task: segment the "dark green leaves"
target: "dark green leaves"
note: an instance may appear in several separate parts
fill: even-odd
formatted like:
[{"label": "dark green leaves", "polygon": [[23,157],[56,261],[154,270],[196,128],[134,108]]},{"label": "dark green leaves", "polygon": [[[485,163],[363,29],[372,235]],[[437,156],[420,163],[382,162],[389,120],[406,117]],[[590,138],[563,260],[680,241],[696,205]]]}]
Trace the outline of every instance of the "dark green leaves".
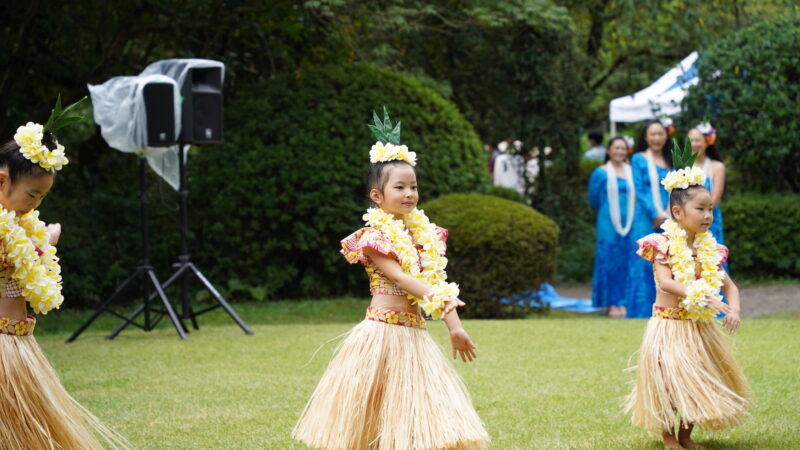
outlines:
[{"label": "dark green leaves", "polygon": [[62,107],[61,97],[59,93],[55,106],[52,110],[49,118],[43,128],[45,132],[54,132],[57,130],[83,120],[84,117],[71,111],[88,97],[85,96],[63,110]]},{"label": "dark green leaves", "polygon": [[673,165],[674,169],[678,170],[684,168],[692,168],[697,157],[697,154],[692,154],[691,144],[689,138],[687,137],[683,148],[680,147],[675,140],[673,140],[674,148],[672,151]]}]

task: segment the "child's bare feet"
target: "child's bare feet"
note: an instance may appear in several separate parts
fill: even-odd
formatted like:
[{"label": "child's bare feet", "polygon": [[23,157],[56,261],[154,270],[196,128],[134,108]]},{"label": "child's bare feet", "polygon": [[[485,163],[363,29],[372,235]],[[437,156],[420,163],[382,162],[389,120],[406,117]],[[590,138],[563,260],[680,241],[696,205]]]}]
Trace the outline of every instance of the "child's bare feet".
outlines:
[{"label": "child's bare feet", "polygon": [[701,449],[705,447],[696,443],[690,438],[693,428],[693,424],[689,424],[685,429],[682,425],[679,431],[678,438],[681,446],[685,448],[692,448]]},{"label": "child's bare feet", "polygon": [[681,449],[683,448],[676,437],[672,433],[668,432],[663,432],[662,435],[664,447],[666,449]]}]

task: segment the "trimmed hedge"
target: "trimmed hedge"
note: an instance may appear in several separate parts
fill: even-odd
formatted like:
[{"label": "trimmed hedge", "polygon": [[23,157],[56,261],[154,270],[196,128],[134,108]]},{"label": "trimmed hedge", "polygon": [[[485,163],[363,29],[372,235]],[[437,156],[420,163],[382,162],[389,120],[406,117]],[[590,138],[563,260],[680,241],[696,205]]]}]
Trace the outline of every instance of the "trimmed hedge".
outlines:
[{"label": "trimmed hedge", "polygon": [[226,109],[226,143],[193,150],[190,160],[193,244],[194,254],[213,280],[235,279],[259,292],[259,297],[317,297],[350,293],[368,295],[364,271],[349,266],[339,254],[339,241],[364,224],[361,218],[368,204],[365,183],[369,149],[375,140],[366,125],[371,122],[372,112],[386,105],[392,118],[402,122],[402,140],[418,157],[417,175],[422,196],[429,199],[444,193],[474,190],[477,185],[486,183],[485,154],[475,132],[451,102],[406,76],[359,63],[344,67],[322,67],[240,88]]},{"label": "trimmed hedge", "polygon": [[422,207],[433,222],[449,230],[448,249],[448,279],[461,285],[462,299],[468,304],[463,310],[465,316],[501,318],[522,316],[527,312],[519,308],[499,303],[497,299],[528,290],[536,291],[543,281],[552,281],[555,274],[559,228],[553,221],[526,205],[497,197],[478,194],[450,194],[426,203]]},{"label": "trimmed hedge", "polygon": [[732,196],[723,204],[726,243],[731,250],[730,267],[733,274],[740,277],[785,277],[800,278],[800,234],[797,229],[800,218],[800,195],[766,194],[749,193]]}]

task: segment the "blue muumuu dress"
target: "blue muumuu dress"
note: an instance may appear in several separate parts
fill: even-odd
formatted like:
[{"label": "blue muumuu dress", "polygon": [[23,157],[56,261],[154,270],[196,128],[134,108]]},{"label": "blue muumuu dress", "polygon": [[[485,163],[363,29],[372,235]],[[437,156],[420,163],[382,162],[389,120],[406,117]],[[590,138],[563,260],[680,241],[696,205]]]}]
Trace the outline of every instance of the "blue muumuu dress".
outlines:
[{"label": "blue muumuu dress", "polygon": [[[588,191],[589,203],[596,211],[596,243],[592,284],[592,302],[594,307],[626,306],[626,284],[631,251],[635,251],[636,244],[632,239],[632,229],[624,236],[617,233],[611,221],[609,201],[607,190],[608,174],[604,167],[600,166],[593,171],[590,178]],[[617,177],[617,184],[621,222],[623,227],[630,213],[628,209],[628,198],[633,187],[629,186],[625,178]]]}]

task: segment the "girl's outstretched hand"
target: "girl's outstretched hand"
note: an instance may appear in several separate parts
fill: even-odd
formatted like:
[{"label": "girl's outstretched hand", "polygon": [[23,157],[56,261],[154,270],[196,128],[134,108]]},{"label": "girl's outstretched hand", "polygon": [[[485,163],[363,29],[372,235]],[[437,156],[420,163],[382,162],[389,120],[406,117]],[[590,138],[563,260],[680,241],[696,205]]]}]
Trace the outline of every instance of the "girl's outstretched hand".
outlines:
[{"label": "girl's outstretched hand", "polygon": [[738,311],[729,311],[723,320],[723,325],[729,333],[732,334],[737,331],[740,325],[741,320]]},{"label": "girl's outstretched hand", "polygon": [[455,359],[458,352],[460,355],[463,362],[471,361],[478,357],[477,356],[475,351],[476,347],[465,330],[462,328],[458,328],[450,331],[451,344],[453,351],[453,358]]},{"label": "girl's outstretched hand", "polygon": [[717,312],[721,312],[725,314],[729,314],[731,310],[729,305],[725,303],[715,299],[708,299],[707,307]]},{"label": "girl's outstretched hand", "polygon": [[46,226],[46,230],[49,236],[49,241],[50,245],[56,245],[60,237],[61,231],[61,227],[60,223],[53,223],[55,224],[50,224]]},{"label": "girl's outstretched hand", "polygon": [[454,310],[458,307],[465,306],[465,303],[459,299],[458,300],[457,298],[452,301],[447,302],[447,303],[444,309],[443,314],[445,316]]}]

